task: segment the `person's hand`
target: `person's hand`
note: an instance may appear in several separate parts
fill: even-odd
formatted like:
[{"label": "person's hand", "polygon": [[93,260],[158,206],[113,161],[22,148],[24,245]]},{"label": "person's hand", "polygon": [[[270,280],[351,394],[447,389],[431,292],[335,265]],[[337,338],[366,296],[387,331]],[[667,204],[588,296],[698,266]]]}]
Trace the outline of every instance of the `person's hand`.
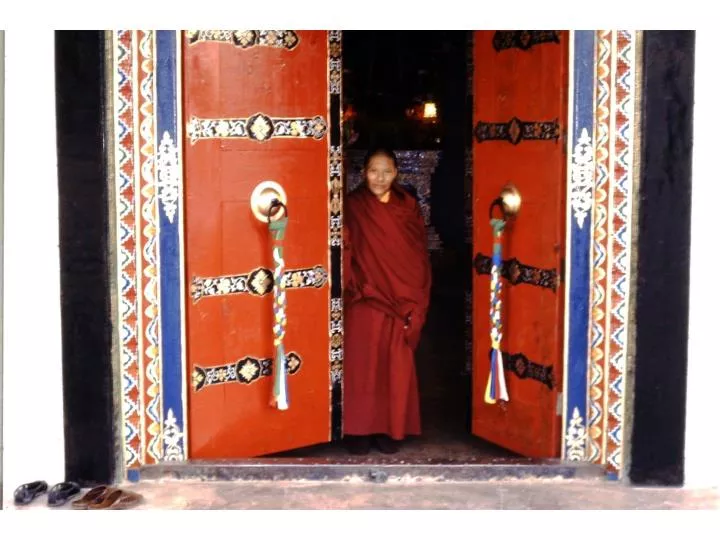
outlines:
[{"label": "person's hand", "polygon": [[414,350],[417,348],[420,338],[420,333],[417,327],[416,321],[412,313],[406,315],[404,327],[405,331],[405,337],[406,341],[410,347]]}]

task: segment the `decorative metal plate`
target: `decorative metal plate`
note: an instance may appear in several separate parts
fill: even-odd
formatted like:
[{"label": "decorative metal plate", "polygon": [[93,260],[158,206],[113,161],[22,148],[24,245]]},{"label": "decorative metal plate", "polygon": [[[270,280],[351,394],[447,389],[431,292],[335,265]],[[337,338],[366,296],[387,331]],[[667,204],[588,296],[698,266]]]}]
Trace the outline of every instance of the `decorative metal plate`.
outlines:
[{"label": "decorative metal plate", "polygon": [[[193,366],[192,385],[195,392],[207,387],[220,384],[235,383],[250,384],[262,377],[268,377],[272,376],[273,359],[262,359],[246,356],[237,362],[220,366],[207,367]],[[300,370],[302,363],[301,357],[296,352],[290,352],[286,357],[286,365],[289,375],[294,375]]]},{"label": "decorative metal plate", "polygon": [[[556,292],[560,281],[557,270],[553,269],[542,269],[526,265],[513,258],[502,262],[501,274],[511,285],[528,284],[550,289]],[[481,275],[490,275],[492,264],[492,258],[479,252],[475,257],[474,262],[474,266],[477,273]]]},{"label": "decorative metal plate", "polygon": [[295,31],[287,30],[190,30],[185,32],[190,46],[202,42],[215,42],[228,43],[243,49],[248,49],[254,47],[262,47],[283,48],[289,50],[293,50],[298,46],[300,39]]},{"label": "decorative metal plate", "polygon": [[522,31],[496,31],[493,40],[493,46],[497,52],[513,48],[516,48],[527,51],[534,46],[545,43],[560,43],[560,32],[551,30],[537,31],[532,31],[524,30]]},{"label": "decorative metal plate", "polygon": [[524,121],[514,117],[510,121],[503,123],[478,122],[475,129],[476,140],[480,143],[487,141],[507,141],[515,145],[525,140],[558,140],[560,136],[560,127],[557,119],[549,122]]},{"label": "decorative metal plate", "polygon": [[[230,275],[214,277],[193,277],[190,290],[194,303],[203,298],[239,294],[249,294],[253,296],[264,296],[272,291],[274,284],[273,271],[267,268],[260,267],[247,274]],[[328,271],[319,265],[312,268],[306,268],[287,270],[283,277],[284,287],[289,290],[304,288],[322,288],[328,281]]]},{"label": "decorative metal plate", "polygon": [[[506,351],[502,351],[504,369],[512,373],[521,379],[532,379],[545,385],[551,390],[556,387],[556,382],[553,370],[553,366],[545,366],[531,361],[522,353],[511,354]],[[492,355],[492,348],[488,353]]]},{"label": "decorative metal plate", "polygon": [[198,140],[209,139],[247,139],[259,142],[265,142],[273,138],[289,138],[321,140],[327,132],[327,122],[321,115],[310,118],[273,118],[263,113],[257,113],[246,119],[240,118],[202,119],[192,116],[188,122],[187,127],[187,136],[194,145]]}]

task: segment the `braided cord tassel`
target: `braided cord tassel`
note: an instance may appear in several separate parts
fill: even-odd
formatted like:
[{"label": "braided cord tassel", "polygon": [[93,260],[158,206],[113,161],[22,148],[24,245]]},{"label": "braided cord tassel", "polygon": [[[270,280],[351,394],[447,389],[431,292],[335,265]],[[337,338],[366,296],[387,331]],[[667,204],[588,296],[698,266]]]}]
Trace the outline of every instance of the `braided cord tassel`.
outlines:
[{"label": "braided cord tassel", "polygon": [[283,257],[283,243],[287,222],[287,216],[269,223],[269,227],[274,242],[272,254],[275,264],[273,290],[273,314],[274,318],[273,329],[274,346],[276,350],[275,361],[275,374],[271,404],[280,410],[288,410],[289,402],[287,382],[287,366],[284,342],[287,320],[286,310],[287,304],[285,286],[283,279],[285,268],[285,263]]},{"label": "braided cord tassel", "polygon": [[502,235],[506,222],[500,219],[491,219],[491,224],[493,231],[493,250],[490,285],[490,330],[491,347],[490,370],[484,401],[489,404],[494,404],[498,400],[509,401],[505,380],[501,348],[502,334],[502,302],[501,298],[502,286],[500,275],[502,260]]}]

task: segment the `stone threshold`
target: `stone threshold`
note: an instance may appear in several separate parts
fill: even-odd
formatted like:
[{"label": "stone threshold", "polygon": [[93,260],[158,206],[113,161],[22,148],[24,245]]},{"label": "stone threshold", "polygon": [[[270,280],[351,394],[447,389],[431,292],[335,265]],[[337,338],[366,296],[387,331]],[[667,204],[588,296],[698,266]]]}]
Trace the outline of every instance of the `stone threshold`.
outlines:
[{"label": "stone threshold", "polygon": [[495,458],[468,460],[461,462],[430,459],[412,462],[372,456],[368,458],[323,459],[313,458],[258,458],[235,460],[168,462],[144,466],[127,475],[133,481],[176,480],[229,481],[360,481],[381,483],[391,481],[475,481],[545,479],[585,480],[605,478],[605,469],[600,465],[583,462],[574,462],[517,458]]}]

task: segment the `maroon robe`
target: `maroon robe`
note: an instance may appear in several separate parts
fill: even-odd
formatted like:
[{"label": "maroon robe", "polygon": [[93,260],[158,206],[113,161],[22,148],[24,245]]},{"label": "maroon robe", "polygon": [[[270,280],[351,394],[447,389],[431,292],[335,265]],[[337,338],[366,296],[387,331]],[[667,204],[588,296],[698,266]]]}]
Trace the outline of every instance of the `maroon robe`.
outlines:
[{"label": "maroon robe", "polygon": [[402,188],[393,186],[389,202],[383,203],[364,186],[349,195],[345,207],[345,263],[344,267],[345,297],[345,338],[343,404],[344,433],[348,435],[386,434],[397,440],[409,435],[419,435],[421,430],[419,400],[414,355],[427,314],[431,280],[425,225],[416,200]]}]

